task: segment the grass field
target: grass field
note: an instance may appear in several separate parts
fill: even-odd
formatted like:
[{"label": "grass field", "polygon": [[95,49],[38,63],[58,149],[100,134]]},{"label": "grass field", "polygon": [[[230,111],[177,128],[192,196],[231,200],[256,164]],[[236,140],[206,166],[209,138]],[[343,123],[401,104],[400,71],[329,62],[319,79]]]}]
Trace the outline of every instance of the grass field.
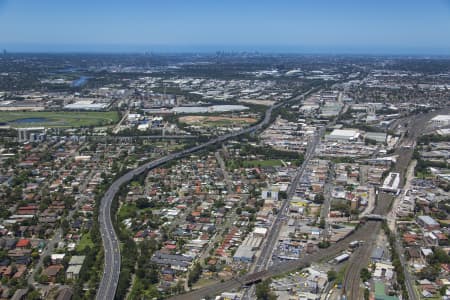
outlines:
[{"label": "grass field", "polygon": [[268,167],[281,166],[282,164],[281,160],[275,159],[271,159],[267,160],[257,160],[243,161],[243,166],[246,167]]},{"label": "grass field", "polygon": [[137,208],[134,204],[125,204],[121,206],[118,213],[118,218],[121,222],[122,221],[126,219],[135,217],[138,209]]},{"label": "grass field", "polygon": [[78,251],[83,251],[88,245],[91,249],[93,247],[93,243],[91,239],[90,233],[88,233],[83,235],[79,243],[76,247],[77,252]]},{"label": "grass field", "polygon": [[52,127],[78,127],[101,126],[113,124],[119,122],[119,114],[116,112],[56,112],[38,111],[28,112],[6,111],[0,111],[0,123],[8,123],[10,126],[18,128],[23,127],[33,127],[37,126]]}]

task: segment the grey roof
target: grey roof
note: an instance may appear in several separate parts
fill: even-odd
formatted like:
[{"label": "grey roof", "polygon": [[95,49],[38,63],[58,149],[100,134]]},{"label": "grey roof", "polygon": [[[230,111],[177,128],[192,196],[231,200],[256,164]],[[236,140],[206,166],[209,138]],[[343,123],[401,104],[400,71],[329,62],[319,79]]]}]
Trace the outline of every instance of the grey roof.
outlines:
[{"label": "grey roof", "polygon": [[420,220],[427,225],[433,226],[438,225],[439,225],[439,223],[429,216],[418,216],[419,221]]},{"label": "grey roof", "polygon": [[77,275],[80,273],[82,266],[80,265],[70,265],[67,270],[66,273],[71,273]]},{"label": "grey roof", "polygon": [[255,253],[255,251],[253,251],[251,246],[247,246],[241,245],[236,251],[233,257],[234,258],[239,259],[243,259],[252,260]]},{"label": "grey roof", "polygon": [[157,264],[162,265],[178,266],[182,267],[186,267],[190,266],[193,259],[192,257],[191,257],[180,255],[165,254],[158,251],[154,254],[154,255],[151,260]]},{"label": "grey roof", "polygon": [[69,265],[83,265],[85,258],[85,256],[72,256],[69,262]]}]

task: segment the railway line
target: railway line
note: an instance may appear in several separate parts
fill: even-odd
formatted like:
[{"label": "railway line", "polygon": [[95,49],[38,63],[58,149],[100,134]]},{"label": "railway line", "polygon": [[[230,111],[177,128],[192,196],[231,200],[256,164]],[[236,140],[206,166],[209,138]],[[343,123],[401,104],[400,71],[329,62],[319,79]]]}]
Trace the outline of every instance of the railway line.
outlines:
[{"label": "railway line", "polygon": [[[398,157],[392,171],[400,173],[401,178],[400,187],[404,185],[404,179],[414,151],[414,146],[417,139],[424,130],[429,119],[438,113],[435,112],[431,113],[417,115],[410,117],[406,120],[406,127],[409,133],[403,137],[402,145],[408,145],[408,147],[401,146],[396,149],[395,154]],[[360,249],[354,253],[347,268],[345,273],[343,286],[344,286],[343,292],[349,300],[356,300],[361,299],[360,278],[360,272],[367,264],[373,249],[375,238],[372,243],[367,243]],[[377,204],[372,214],[384,216],[388,215],[395,197],[390,193],[380,192],[377,200]],[[410,299],[417,299],[414,289],[412,287],[410,274],[405,274],[407,281],[406,283]],[[371,236],[375,236],[380,231],[381,227],[380,223],[374,225]]]},{"label": "railway line", "polygon": [[[266,270],[258,271],[239,278],[215,284],[184,294],[179,295],[169,298],[173,300],[196,300],[217,294],[221,292],[237,289],[244,285],[250,285],[270,277],[293,271],[298,269],[307,267],[313,262],[328,260],[334,257],[347,249],[349,243],[353,241],[363,241],[364,245],[352,260],[352,267],[348,269],[344,278],[344,284],[347,297],[351,300],[356,299],[360,299],[360,271],[366,265],[372,249],[374,240],[381,227],[381,222],[376,220],[369,220],[364,224],[360,224],[358,228],[350,235],[328,248],[319,251],[298,260],[279,263],[271,266]],[[394,195],[388,193],[380,192],[377,202],[374,208],[373,214],[384,216],[388,213],[391,207]],[[408,136],[409,141],[415,141],[428,120],[434,115],[432,114],[426,114],[418,117],[414,115],[414,119],[409,121],[409,125],[413,133]],[[413,148],[399,148],[396,152],[398,159],[393,169],[397,172],[404,173],[412,156]]]}]

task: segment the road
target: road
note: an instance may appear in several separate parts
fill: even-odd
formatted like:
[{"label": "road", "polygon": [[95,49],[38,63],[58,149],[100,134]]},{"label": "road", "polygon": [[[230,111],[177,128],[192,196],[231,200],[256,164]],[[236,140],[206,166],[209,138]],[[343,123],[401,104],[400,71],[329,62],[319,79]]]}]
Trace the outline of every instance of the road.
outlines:
[{"label": "road", "polygon": [[324,240],[329,240],[329,228],[330,224],[328,218],[330,210],[331,204],[331,200],[332,184],[330,181],[331,178],[334,178],[334,164],[330,163],[329,169],[330,173],[327,177],[324,187],[324,200],[321,207],[320,216],[321,220],[325,220],[325,226],[324,226],[322,235]]},{"label": "road", "polygon": [[220,167],[221,172],[223,177],[224,182],[226,183],[227,189],[227,194],[230,195],[234,193],[233,187],[233,183],[230,177],[226,168],[225,163],[220,153],[220,150],[219,150],[215,152],[215,157]]},{"label": "road", "polygon": [[[333,258],[343,251],[347,249],[349,243],[353,241],[364,241],[369,247],[362,250],[360,259],[363,260],[371,245],[368,243],[375,232],[379,231],[380,221],[369,220],[364,224],[359,226],[354,233],[326,249],[323,249],[314,254],[308,255],[298,260],[279,263],[271,266],[266,270],[251,273],[242,277],[218,283],[184,294],[168,298],[172,300],[197,300],[223,292],[240,288],[243,284],[250,284],[266,278],[293,271],[297,269],[307,267],[310,263]],[[386,215],[390,209],[392,201],[392,195],[385,193],[380,193],[380,197],[375,205],[373,214]],[[414,121],[410,122],[411,132],[415,132],[408,137],[415,140],[420,132],[420,128],[424,128],[425,123],[433,115],[429,114],[425,116],[413,117]],[[398,172],[404,173],[409,163],[412,153],[412,149],[407,149],[409,151],[403,152],[405,149],[399,149],[400,154],[394,169]],[[355,268],[352,275],[346,275],[355,278],[356,274],[358,275],[356,282],[359,290],[359,269]],[[409,276],[405,274],[405,278],[409,281],[406,286],[412,286]],[[416,299],[415,297],[409,299]]]},{"label": "road", "polygon": [[323,134],[324,130],[320,130],[322,131],[316,133],[313,138],[311,143],[309,145],[302,164],[297,170],[294,178],[287,191],[287,196],[284,200],[274,221],[269,231],[260,255],[257,260],[256,265],[256,270],[260,271],[266,268],[276,243],[278,239],[279,233],[284,219],[285,219],[287,210],[290,202],[295,194],[298,185],[311,158],[313,157],[315,149],[317,145],[320,140],[321,134]]},{"label": "road", "polygon": [[[308,148],[305,154],[303,163],[296,171],[294,178],[287,191],[287,197],[283,201],[277,215],[268,232],[267,237],[264,241],[260,254],[256,261],[254,270],[257,272],[266,269],[270,261],[277,242],[283,222],[286,218],[286,213],[289,207],[289,204],[295,194],[298,185],[310,160],[314,155],[315,149],[325,131],[322,127],[313,137],[311,143],[309,143]],[[244,293],[243,299],[250,299],[255,291],[255,287],[252,287]]]},{"label": "road", "polygon": [[114,134],[116,134],[120,131],[122,123],[127,119],[129,114],[129,110],[127,110],[123,115],[122,119],[117,124],[114,128],[113,131]]},{"label": "road", "polygon": [[99,210],[99,222],[105,256],[103,275],[97,292],[96,299],[100,300],[107,299],[114,299],[118,283],[121,263],[121,258],[118,238],[113,226],[111,215],[111,206],[114,199],[121,186],[132,180],[136,176],[170,161],[181,158],[195,152],[239,136],[260,130],[270,123],[273,110],[285,105],[290,102],[299,101],[307,95],[315,91],[317,89],[310,89],[310,90],[298,96],[286,101],[275,104],[266,110],[263,120],[257,124],[243,129],[236,132],[229,133],[212,139],[206,142],[182,151],[177,152],[144,164],[132,170],[115,180],[102,198]]}]

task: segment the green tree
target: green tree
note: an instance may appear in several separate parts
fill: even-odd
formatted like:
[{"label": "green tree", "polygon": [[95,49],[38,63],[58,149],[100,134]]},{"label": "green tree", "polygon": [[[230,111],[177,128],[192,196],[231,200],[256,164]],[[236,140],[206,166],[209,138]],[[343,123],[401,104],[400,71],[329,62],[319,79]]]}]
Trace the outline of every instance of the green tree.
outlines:
[{"label": "green tree", "polygon": [[316,194],[314,198],[314,202],[318,204],[322,204],[324,202],[325,198],[323,194],[321,193],[317,194]]},{"label": "green tree", "polygon": [[368,281],[371,277],[371,273],[370,272],[367,268],[363,268],[360,272],[360,277],[363,282],[364,282]]},{"label": "green tree", "polygon": [[328,281],[330,282],[334,281],[337,277],[337,272],[333,269],[332,269],[328,271],[327,274]]},{"label": "green tree", "polygon": [[271,292],[270,285],[270,280],[265,280],[256,285],[256,296],[257,300],[274,300],[278,297]]}]

